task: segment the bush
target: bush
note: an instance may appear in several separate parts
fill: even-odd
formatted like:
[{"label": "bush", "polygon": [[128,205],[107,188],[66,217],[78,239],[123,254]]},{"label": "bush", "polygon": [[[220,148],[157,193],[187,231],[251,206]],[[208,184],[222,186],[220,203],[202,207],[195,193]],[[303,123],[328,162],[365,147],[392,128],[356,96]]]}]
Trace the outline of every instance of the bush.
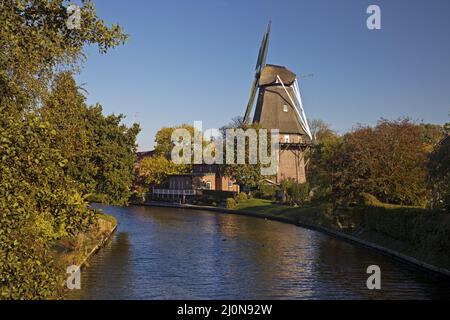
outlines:
[{"label": "bush", "polygon": [[107,200],[105,195],[101,194],[91,194],[87,196],[86,197],[86,201],[88,201],[90,203],[107,203]]},{"label": "bush", "polygon": [[238,203],[240,203],[248,201],[248,197],[246,193],[242,192],[237,195],[237,199],[236,199]]},{"label": "bush", "polygon": [[141,192],[134,191],[131,196],[130,198],[130,202],[138,204],[141,204],[145,202],[145,193]]},{"label": "bush", "polygon": [[309,187],[307,183],[299,184],[292,180],[286,180],[281,183],[281,188],[285,195],[285,201],[291,204],[302,205],[306,203],[309,199]]},{"label": "bush", "polygon": [[382,206],[383,204],[374,196],[370,194],[366,193],[361,193],[359,201],[362,204],[370,206]]},{"label": "bush", "polygon": [[209,197],[219,201],[222,200],[226,200],[227,198],[234,197],[236,194],[236,192],[231,191],[211,190],[202,190],[202,193],[204,197]]},{"label": "bush", "polygon": [[296,183],[293,183],[288,189],[288,194],[290,198],[291,202],[295,203],[296,204],[302,205],[306,203],[309,197],[309,188],[307,184],[306,183],[300,184]]},{"label": "bush", "polygon": [[256,197],[259,198],[272,201],[276,200],[276,196],[278,188],[277,186],[271,185],[261,185],[256,193]]},{"label": "bush", "polygon": [[234,209],[237,205],[237,204],[234,198],[228,198],[226,201],[226,208],[229,209]]},{"label": "bush", "polygon": [[229,198],[233,198],[237,195],[236,194],[235,192],[227,191],[205,190],[202,190],[202,195],[199,200],[202,203],[206,205],[217,206],[218,203],[224,203]]}]

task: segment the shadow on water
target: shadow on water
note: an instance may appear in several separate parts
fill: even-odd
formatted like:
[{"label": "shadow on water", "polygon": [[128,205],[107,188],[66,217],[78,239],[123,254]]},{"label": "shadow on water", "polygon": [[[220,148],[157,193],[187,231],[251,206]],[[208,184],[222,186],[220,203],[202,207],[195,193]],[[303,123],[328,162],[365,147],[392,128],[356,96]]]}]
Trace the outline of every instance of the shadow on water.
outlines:
[{"label": "shadow on water", "polygon": [[[82,291],[70,293],[70,299],[368,299],[411,299],[450,298],[450,284],[426,276],[422,273],[387,257],[313,231],[282,223],[240,216],[179,209],[142,207],[134,206],[126,208],[96,206],[119,219],[118,230],[110,244],[91,259],[91,266],[82,271]],[[382,271],[382,291],[369,291],[366,286],[367,267],[374,264],[379,265]]]}]

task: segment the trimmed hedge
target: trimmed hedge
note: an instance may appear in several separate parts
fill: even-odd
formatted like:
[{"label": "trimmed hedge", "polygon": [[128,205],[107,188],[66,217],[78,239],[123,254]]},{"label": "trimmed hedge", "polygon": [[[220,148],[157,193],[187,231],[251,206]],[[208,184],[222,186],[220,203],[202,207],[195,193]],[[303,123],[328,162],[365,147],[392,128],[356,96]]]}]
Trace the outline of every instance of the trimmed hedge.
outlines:
[{"label": "trimmed hedge", "polygon": [[203,197],[208,198],[212,198],[215,200],[221,201],[225,201],[227,198],[231,198],[236,196],[236,192],[228,191],[208,190],[202,190]]},{"label": "trimmed hedge", "polygon": [[404,207],[384,204],[380,202],[376,203],[373,202],[369,205],[361,206],[358,210],[363,217],[364,226],[369,229],[386,235],[392,238],[409,243],[419,248],[436,251],[450,252],[450,215],[443,213],[445,212],[413,207]]}]

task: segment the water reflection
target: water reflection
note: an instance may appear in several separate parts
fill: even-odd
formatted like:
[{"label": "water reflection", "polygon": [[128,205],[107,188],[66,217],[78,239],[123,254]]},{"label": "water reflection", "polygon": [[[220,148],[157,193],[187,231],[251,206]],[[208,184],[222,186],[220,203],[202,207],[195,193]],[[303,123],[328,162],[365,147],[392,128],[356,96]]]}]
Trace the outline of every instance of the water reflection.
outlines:
[{"label": "water reflection", "polygon": [[[418,272],[388,258],[316,232],[281,223],[239,216],[178,209],[139,207],[120,208],[116,207],[102,207],[105,212],[115,215],[121,223],[111,243],[91,260],[91,266],[82,272],[82,291],[70,294],[72,299],[362,299],[369,298],[410,299],[450,298],[450,284],[427,277]],[[369,291],[366,287],[366,268],[373,263],[382,268],[382,291]]]}]

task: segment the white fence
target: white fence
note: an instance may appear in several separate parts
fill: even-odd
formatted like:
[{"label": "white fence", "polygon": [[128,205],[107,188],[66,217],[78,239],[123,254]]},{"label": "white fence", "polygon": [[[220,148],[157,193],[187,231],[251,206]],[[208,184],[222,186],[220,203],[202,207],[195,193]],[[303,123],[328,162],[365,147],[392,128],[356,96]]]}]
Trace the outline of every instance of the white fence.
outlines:
[{"label": "white fence", "polygon": [[153,194],[156,195],[165,195],[184,196],[192,196],[196,195],[196,190],[192,190],[186,189],[187,190],[175,189],[153,189]]}]

